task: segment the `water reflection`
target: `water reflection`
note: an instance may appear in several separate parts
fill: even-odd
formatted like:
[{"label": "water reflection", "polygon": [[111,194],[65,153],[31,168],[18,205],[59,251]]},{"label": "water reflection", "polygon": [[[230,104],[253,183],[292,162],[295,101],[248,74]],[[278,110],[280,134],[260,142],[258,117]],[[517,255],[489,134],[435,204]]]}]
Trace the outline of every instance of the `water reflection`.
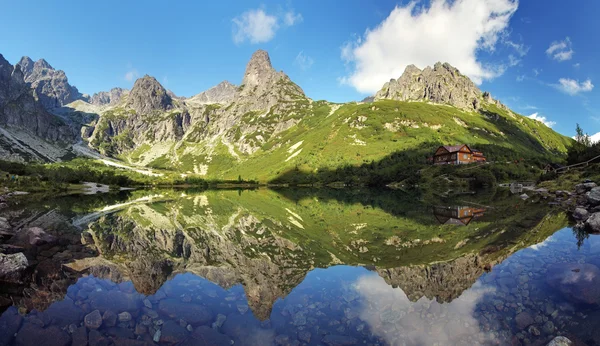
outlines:
[{"label": "water reflection", "polygon": [[[30,265],[21,281],[1,286],[3,296],[16,303],[0,317],[0,343],[30,344],[50,340],[122,344],[127,342],[173,344],[312,344],[480,344],[543,343],[559,333],[579,335],[582,340],[600,342],[596,335],[582,333],[575,326],[590,323],[600,297],[594,288],[600,252],[597,236],[590,236],[577,251],[577,239],[569,229],[551,235],[566,224],[565,215],[548,210],[547,206],[502,195],[487,195],[483,201],[472,195],[457,202],[379,192],[279,191],[259,190],[255,191],[170,191],[130,193],[107,203],[86,202],[78,209],[60,208],[48,202],[12,211],[12,224],[43,227],[51,238],[29,247],[8,237],[12,251],[25,253]],[[438,217],[460,220],[460,226],[446,221],[440,224]],[[487,204],[489,208],[453,206]],[[16,308],[27,315],[18,318]]]}]

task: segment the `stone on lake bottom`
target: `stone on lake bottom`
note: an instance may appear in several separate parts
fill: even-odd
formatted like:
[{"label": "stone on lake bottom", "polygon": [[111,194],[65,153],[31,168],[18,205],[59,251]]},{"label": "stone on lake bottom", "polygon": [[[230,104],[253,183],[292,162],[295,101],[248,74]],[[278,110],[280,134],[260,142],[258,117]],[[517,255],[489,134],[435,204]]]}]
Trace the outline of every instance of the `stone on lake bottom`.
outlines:
[{"label": "stone on lake bottom", "polygon": [[68,333],[56,326],[51,326],[47,328],[42,328],[33,324],[24,324],[17,334],[15,340],[18,345],[52,346],[66,346],[71,344],[71,338]]},{"label": "stone on lake bottom", "polygon": [[86,315],[84,319],[84,323],[87,328],[92,329],[98,329],[102,324],[102,317],[99,311],[100,310],[94,310],[94,311]]},{"label": "stone on lake bottom", "polygon": [[358,340],[354,338],[349,336],[339,335],[326,335],[322,340],[322,342],[329,346],[337,346],[354,345],[358,343]]},{"label": "stone on lake bottom", "polygon": [[529,326],[534,323],[534,320],[528,312],[521,312],[515,317],[515,321],[517,326],[519,330],[523,330]]},{"label": "stone on lake bottom", "polygon": [[590,264],[566,263],[560,263],[549,266],[546,276],[546,280],[549,285],[562,293],[568,299],[575,302],[589,304],[600,304],[600,270],[597,266]]},{"label": "stone on lake bottom", "polygon": [[573,342],[569,339],[563,336],[557,336],[546,345],[549,346],[569,346],[573,345]]}]

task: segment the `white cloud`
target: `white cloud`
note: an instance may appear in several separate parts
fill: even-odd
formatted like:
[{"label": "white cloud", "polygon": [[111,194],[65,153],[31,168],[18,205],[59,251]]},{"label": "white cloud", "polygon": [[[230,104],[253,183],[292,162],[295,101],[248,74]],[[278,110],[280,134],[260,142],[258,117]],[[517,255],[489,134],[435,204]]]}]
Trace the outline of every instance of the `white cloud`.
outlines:
[{"label": "white cloud", "polygon": [[524,57],[529,51],[530,47],[529,47],[522,43],[516,43],[506,38],[503,39],[504,44],[514,49],[516,52],[520,57]]},{"label": "white cloud", "polygon": [[124,78],[125,80],[130,82],[136,80],[139,76],[139,74],[137,70],[133,68],[129,68],[131,69],[125,73]]},{"label": "white cloud", "polygon": [[559,84],[553,85],[560,90],[570,95],[575,95],[581,92],[589,92],[593,90],[594,86],[589,78],[581,83],[576,80],[564,78],[559,79]]},{"label": "white cloud", "polygon": [[521,61],[522,60],[518,58],[511,54],[508,56],[509,60],[509,64],[511,67],[514,66],[518,65]]},{"label": "white cloud", "polygon": [[294,64],[304,71],[308,70],[313,64],[314,62],[313,58],[307,55],[302,51],[300,51],[298,55],[296,57],[294,61]]},{"label": "white cloud", "polygon": [[516,81],[519,82],[523,82],[521,81],[525,80],[526,76],[524,75],[519,75],[516,77]]},{"label": "white cloud", "polygon": [[277,16],[268,14],[262,9],[251,9],[232,19],[233,25],[233,39],[234,43],[239,44],[248,41],[253,44],[268,42],[274,38],[277,31],[280,27],[279,21],[283,21],[283,26],[288,27],[303,22],[302,15],[291,10],[283,14],[281,18]]},{"label": "white cloud", "polygon": [[538,121],[542,123],[548,127],[553,127],[556,123],[556,122],[548,120],[545,116],[543,116],[536,112],[527,117],[529,118]]},{"label": "white cloud", "polygon": [[581,64],[580,66],[580,63],[576,63],[572,66],[577,69],[580,68]]},{"label": "white cloud", "polygon": [[548,49],[546,50],[546,54],[550,57],[560,62],[572,59],[574,52],[572,49],[572,44],[570,38],[566,36],[566,39],[562,41],[556,41],[552,42]]},{"label": "white cloud", "polygon": [[543,70],[538,69],[534,69],[532,70],[534,74],[536,77],[539,76],[542,71]]},{"label": "white cloud", "polygon": [[433,65],[438,61],[447,62],[455,66],[477,83],[496,77],[504,72],[505,67],[501,65],[494,66],[478,61],[477,53],[482,50],[493,51],[502,33],[507,29],[510,19],[517,9],[519,3],[515,0],[433,0],[429,7],[419,7],[416,0],[405,6],[397,6],[379,26],[371,30],[367,30],[364,36],[344,45],[341,51],[341,57],[353,69],[349,76],[342,78],[343,82],[353,86],[359,91],[365,93],[375,93],[388,79],[400,77],[407,65],[414,64],[422,68]]},{"label": "white cloud", "polygon": [[303,19],[302,15],[298,13],[295,13],[292,9],[284,14],[283,19],[284,25],[288,26],[292,26],[296,24],[300,23],[304,20]]}]

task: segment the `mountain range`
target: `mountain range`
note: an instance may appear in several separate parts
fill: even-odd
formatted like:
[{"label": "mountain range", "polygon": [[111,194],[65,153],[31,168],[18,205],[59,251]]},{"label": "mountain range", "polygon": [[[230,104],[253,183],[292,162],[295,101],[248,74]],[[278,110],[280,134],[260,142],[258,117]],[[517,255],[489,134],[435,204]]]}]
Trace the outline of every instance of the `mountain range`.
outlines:
[{"label": "mountain range", "polygon": [[308,173],[379,162],[396,153],[435,149],[435,145],[464,143],[520,157],[538,157],[565,153],[571,141],[538,121],[519,115],[481,90],[457,69],[446,63],[438,63],[422,70],[411,64],[400,77],[384,84],[379,92],[363,101],[340,104],[310,99],[284,72],[275,70],[266,51],[258,50],[251,57],[240,85],[224,81],[212,88],[189,98],[179,97],[163,87],[155,78],[146,75],[135,82],[131,90],[116,88],[90,96],[82,94],[69,83],[65,73],[55,69],[43,59],[34,62],[25,56],[14,67],[0,55],[0,155],[11,160],[44,162],[66,160],[78,155],[104,156],[122,161],[126,165],[173,171],[209,178],[228,179],[244,178],[267,181],[294,170]]}]

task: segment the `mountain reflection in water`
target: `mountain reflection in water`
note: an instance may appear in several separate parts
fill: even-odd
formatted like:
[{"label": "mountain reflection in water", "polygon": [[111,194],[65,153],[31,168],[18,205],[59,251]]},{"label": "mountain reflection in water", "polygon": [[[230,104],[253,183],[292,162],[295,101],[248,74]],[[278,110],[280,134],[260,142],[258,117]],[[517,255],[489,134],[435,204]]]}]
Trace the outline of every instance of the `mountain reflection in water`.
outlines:
[{"label": "mountain reflection in water", "polygon": [[559,334],[592,344],[600,342],[600,333],[592,327],[600,322],[600,290],[596,276],[600,262],[600,237],[576,235],[566,225],[565,215],[548,209],[543,203],[523,201],[501,193],[463,197],[458,201],[422,196],[418,198],[390,191],[262,190],[248,191],[138,191],[118,196],[77,197],[76,207],[69,207],[69,198],[20,205],[9,211],[12,226],[41,228],[63,240],[26,252],[33,270],[20,284],[2,285],[1,294],[15,303],[0,316],[0,344],[155,344],[225,345],[230,344],[252,345],[449,344],[544,344]]}]

